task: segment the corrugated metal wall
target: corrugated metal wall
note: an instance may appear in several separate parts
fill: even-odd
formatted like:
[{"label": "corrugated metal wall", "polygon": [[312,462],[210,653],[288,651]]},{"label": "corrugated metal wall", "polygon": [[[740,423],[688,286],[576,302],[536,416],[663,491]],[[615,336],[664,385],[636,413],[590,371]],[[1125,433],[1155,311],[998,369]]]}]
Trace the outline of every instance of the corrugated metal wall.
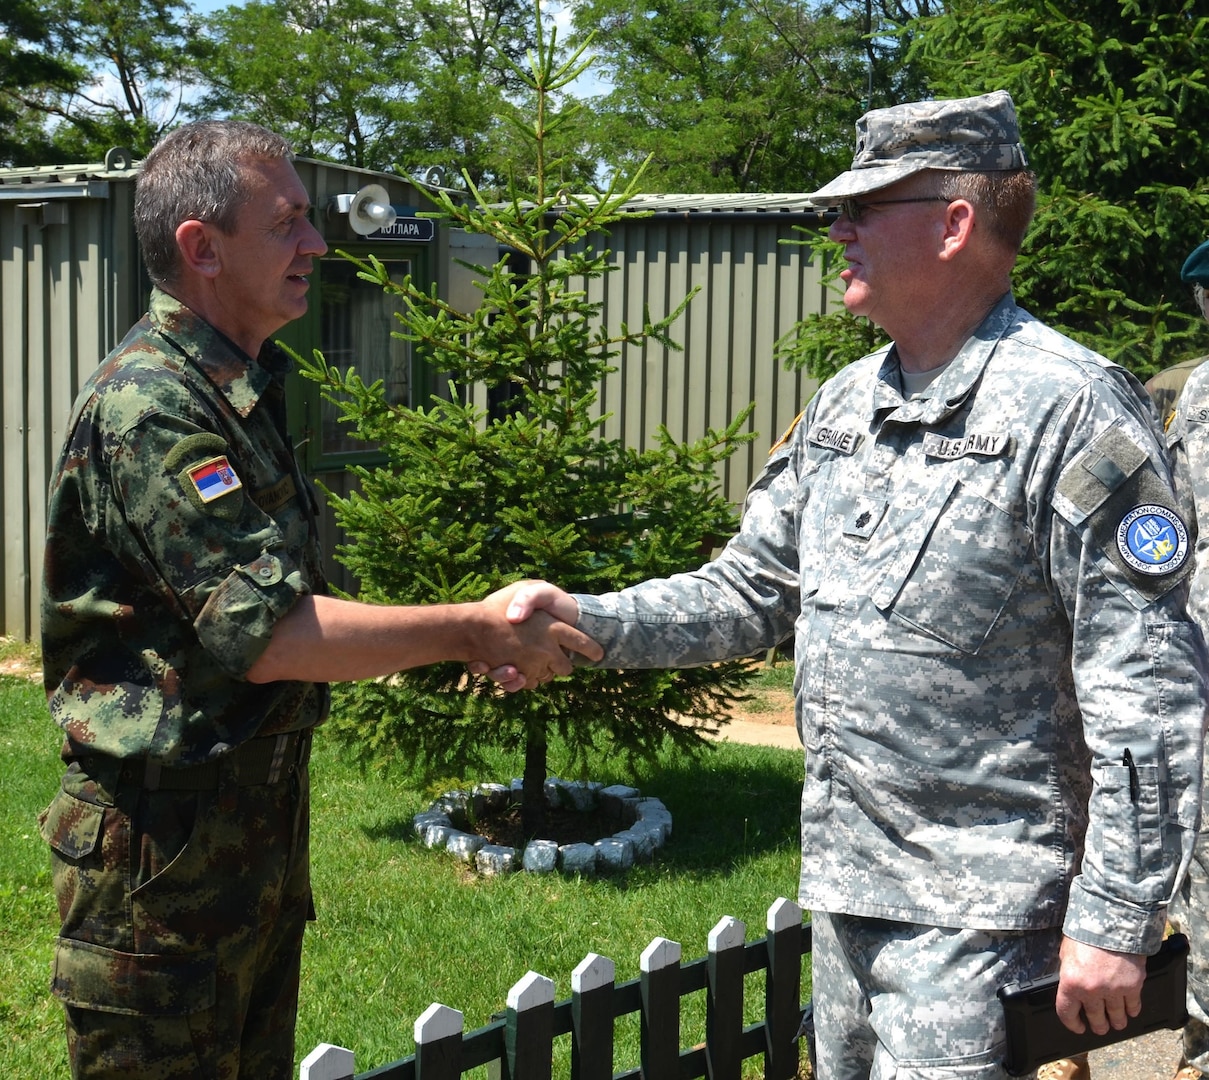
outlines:
[{"label": "corrugated metal wall", "polygon": [[751,402],[756,406],[746,428],[759,436],[726,463],[721,481],[725,495],[738,505],[774,443],[804,405],[815,386],[799,372],[787,372],[773,357],[774,344],[808,314],[824,310],[825,299],[819,267],[809,259],[809,248],[779,241],[801,239],[792,215],[774,210],[762,213],[709,211],[681,215],[664,213],[615,225],[608,239],[618,270],[589,285],[589,298],[603,302],[602,326],[642,326],[644,302],[654,320],[670,314],[695,287],[701,287],[669,334],[683,349],[676,353],[656,344],[623,349],[616,373],[605,379],[600,402],[602,413],[612,413],[604,432],[642,450],[650,443],[659,425],[665,425],[679,442],[697,438],[710,428],[723,429]]},{"label": "corrugated metal wall", "polygon": [[[644,324],[644,304],[653,323],[670,315],[695,287],[700,289],[668,334],[682,349],[673,351],[655,342],[623,348],[600,392],[599,414],[611,414],[603,433],[641,450],[653,445],[658,426],[665,425],[677,441],[689,441],[730,424],[748,404],[756,403],[746,428],[758,437],[728,461],[720,478],[726,497],[739,505],[772,446],[802,408],[816,385],[800,372],[788,372],[773,358],[774,344],[810,313],[827,310],[821,270],[802,243],[802,227],[819,228],[822,222],[802,201],[791,195],[757,196],[647,196],[629,204],[652,215],[624,219],[610,226],[609,236],[595,246],[609,249],[613,272],[584,284],[590,301],[601,304],[601,326],[618,332],[624,322],[633,331]],[[481,386],[472,395],[476,405],[487,406]]]},{"label": "corrugated metal wall", "polygon": [[23,639],[36,632],[36,610],[44,532],[46,488],[78,387],[137,314],[138,267],[129,215],[133,190],[129,172],[90,171],[86,176],[60,171],[24,175],[15,183],[0,183],[0,410],[3,419],[3,441],[0,447],[0,507],[3,513],[3,587],[0,591],[0,632]]}]

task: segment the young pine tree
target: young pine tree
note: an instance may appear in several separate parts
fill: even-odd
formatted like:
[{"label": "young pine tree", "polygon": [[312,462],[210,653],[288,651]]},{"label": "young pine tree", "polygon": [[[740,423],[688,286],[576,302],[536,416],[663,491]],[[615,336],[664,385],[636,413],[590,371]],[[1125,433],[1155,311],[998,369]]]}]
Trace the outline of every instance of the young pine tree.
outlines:
[{"label": "young pine tree", "polygon": [[[449,394],[416,408],[388,405],[381,387],[327,365],[320,354],[301,364],[360,437],[375,442],[387,459],[381,466],[355,468],[360,491],[331,501],[348,539],[337,554],[361,582],[361,599],[372,602],[417,603],[468,601],[519,578],[544,578],[576,591],[599,592],[693,568],[735,527],[735,511],[720,493],[714,468],[752,436],[739,433],[750,410],[692,444],[678,444],[662,429],[654,449],[639,452],[603,436],[597,389],[622,345],[653,339],[670,345],[668,328],[686,306],[638,331],[602,329],[597,306],[587,301],[583,284],[608,272],[607,251],[594,247],[636,189],[637,177],[584,200],[551,189],[560,162],[550,148],[574,112],[552,113],[551,95],[583,73],[582,49],[562,63],[537,14],[539,44],[524,75],[534,102],[534,115],[513,125],[526,156],[531,191],[513,183],[505,205],[490,205],[471,184],[474,203],[463,205],[438,192],[438,213],[447,224],[493,237],[503,255],[493,266],[474,267],[484,292],[477,311],[461,311],[409,281],[394,285],[376,260],[361,264],[361,272],[401,299],[401,331],[448,380]],[[571,775],[582,769],[587,749],[605,743],[632,762],[653,756],[669,738],[677,747],[696,750],[740,695],[749,667],[738,661],[692,670],[627,672],[584,670],[536,691],[507,695],[451,663],[341,688],[331,724],[371,758],[403,764],[428,776],[470,776],[488,745],[525,749],[523,821],[528,836],[541,832],[549,739],[557,731],[570,757],[559,765]],[[469,384],[479,383],[507,403],[490,414],[465,402]]]}]

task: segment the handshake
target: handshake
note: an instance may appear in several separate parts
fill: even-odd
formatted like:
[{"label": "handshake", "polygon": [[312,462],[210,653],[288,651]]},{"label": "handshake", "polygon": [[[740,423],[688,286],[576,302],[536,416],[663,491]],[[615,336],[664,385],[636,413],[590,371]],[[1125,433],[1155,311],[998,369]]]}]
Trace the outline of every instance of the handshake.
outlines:
[{"label": "handshake", "polygon": [[487,676],[508,692],[536,688],[559,676],[569,675],[573,669],[571,654],[580,654],[590,661],[600,661],[604,651],[597,642],[574,627],[579,615],[578,605],[572,596],[556,586],[543,581],[521,581],[493,593],[480,602],[489,620],[478,658],[467,663],[467,669],[471,674]]}]

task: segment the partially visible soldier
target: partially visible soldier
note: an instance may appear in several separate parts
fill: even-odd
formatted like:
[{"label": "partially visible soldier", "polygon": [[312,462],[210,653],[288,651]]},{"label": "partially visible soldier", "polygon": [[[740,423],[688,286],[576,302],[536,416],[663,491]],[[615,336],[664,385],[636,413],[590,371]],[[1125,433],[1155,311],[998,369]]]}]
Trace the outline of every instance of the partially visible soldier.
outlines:
[{"label": "partially visible soldier", "polygon": [[62,922],[54,957],[53,991],[64,1003],[72,1075],[90,1080],[286,1080],[292,1073],[303,929],[313,912],[309,872],[307,763],[313,730],[327,716],[329,681],[377,676],[440,660],[471,660],[487,650],[523,684],[571,671],[563,648],[601,655],[585,635],[553,620],[520,637],[504,617],[508,591],[480,603],[424,607],[370,606],[325,595],[312,488],[296,463],[286,432],[284,382],[289,360],[268,338],[307,309],[308,275],[327,247],[310,220],[310,202],[283,139],[253,124],[226,121],[189,124],[166,136],[147,157],[137,181],[134,220],[153,289],[149,311],[90,379],[77,400],[50,492],[42,612],[44,675],[51,713],[64,731],[62,788],[41,818]]},{"label": "partially visible soldier", "polygon": [[716,560],[695,571],[594,598],[535,583],[517,593],[510,618],[543,609],[574,622],[603,644],[608,667],[679,667],[756,654],[794,635],[798,730],[805,748],[799,899],[811,911],[816,1062],[818,1080],[1004,1080],[1005,1023],[997,988],[1058,969],[1057,1015],[1071,1031],[1119,1032],[1140,1008],[1146,956],[1161,946],[1169,901],[1191,857],[1198,814],[1206,694],[1204,641],[1184,610],[1192,555],[1151,405],[1134,376],[1045,326],[1014,303],[1009,277],[1033,211],[1035,180],[1027,168],[1011,98],[1003,91],[967,99],[910,103],[862,116],[852,168],[808,198],[841,211],[829,235],[844,248],[845,307],[884,328],[893,343],[843,369],[821,387],[749,492],[739,532]]},{"label": "partially visible soldier", "polygon": [[[1146,382],[1145,386],[1156,406],[1165,431],[1169,429],[1175,415],[1177,399],[1189,377],[1209,356],[1201,356],[1183,361],[1164,369],[1153,376]],[[1181,281],[1192,285],[1194,303],[1208,322],[1209,311],[1206,307],[1205,285],[1209,285],[1209,240],[1192,251],[1181,268]]]},{"label": "partially visible soldier", "polygon": [[[1203,629],[1209,628],[1209,368],[1203,356],[1169,371],[1184,370],[1183,388],[1174,388],[1167,438],[1178,491],[1193,526],[1199,527],[1195,555],[1195,565],[1188,605],[1189,611]],[[1183,1057],[1174,1080],[1196,1080],[1209,1070],[1209,820],[1205,819],[1203,802],[1202,828],[1198,837],[1189,872],[1172,912],[1171,923],[1190,938],[1190,954],[1187,1002],[1189,1020],[1183,1031]],[[1194,298],[1208,321],[1205,287],[1209,282],[1209,241],[1194,249],[1181,270],[1182,279],[1193,284]]]},{"label": "partially visible soldier", "polygon": [[[1204,1011],[1209,1005],[1209,972],[1201,972],[1199,960],[1191,960],[1188,1000],[1191,1020],[1184,1036],[1185,1052],[1173,1080],[1196,1080],[1203,1074],[1188,1061],[1200,1060],[1202,1064],[1209,1064],[1205,1056],[1209,1051],[1209,1030],[1204,1027]],[[1152,398],[1165,432],[1170,429],[1176,414],[1177,401],[1191,374],[1209,357],[1202,356],[1183,361],[1162,370],[1147,381],[1144,386]],[[1209,896],[1200,896],[1209,885],[1204,864],[1209,856],[1203,838],[1198,840],[1190,872],[1172,906],[1170,921],[1192,938],[1196,929],[1181,909],[1187,911],[1189,883],[1194,878],[1207,883],[1198,888],[1198,906],[1209,902]],[[1204,285],[1209,281],[1209,241],[1195,248],[1185,262],[1181,271],[1181,280],[1192,285],[1194,302],[1207,320]],[[1039,1068],[1037,1080],[1086,1080],[1091,1075],[1086,1054],[1049,1063]],[[1198,911],[1198,919],[1204,919],[1208,912]],[[1202,955],[1209,955],[1209,949],[1197,948]],[[1209,924],[1200,932],[1209,936]],[[1186,506],[1186,512],[1195,519],[1193,512]]]}]

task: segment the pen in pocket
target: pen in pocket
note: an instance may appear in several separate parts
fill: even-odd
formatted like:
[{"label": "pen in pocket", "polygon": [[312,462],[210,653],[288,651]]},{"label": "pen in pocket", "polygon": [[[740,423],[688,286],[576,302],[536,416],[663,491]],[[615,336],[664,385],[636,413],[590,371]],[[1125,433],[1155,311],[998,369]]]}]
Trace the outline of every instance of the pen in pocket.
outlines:
[{"label": "pen in pocket", "polygon": [[1129,770],[1129,784],[1131,801],[1136,802],[1139,796],[1139,784],[1137,770],[1130,750],[1127,747],[1124,751],[1121,764]]}]

